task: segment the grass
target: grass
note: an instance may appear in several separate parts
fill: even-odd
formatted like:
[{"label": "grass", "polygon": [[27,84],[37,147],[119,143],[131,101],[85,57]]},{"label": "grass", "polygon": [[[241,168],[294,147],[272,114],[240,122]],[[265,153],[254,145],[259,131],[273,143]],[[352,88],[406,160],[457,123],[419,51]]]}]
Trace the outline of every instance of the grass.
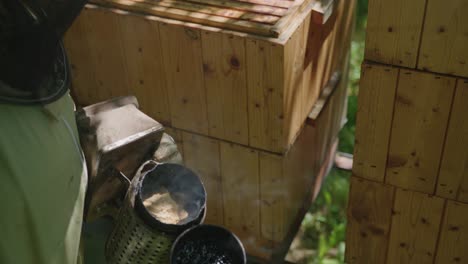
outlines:
[{"label": "grass", "polygon": [[[312,249],[312,254],[304,260],[305,263],[314,264],[333,264],[344,263],[346,224],[346,210],[349,188],[349,182],[350,172],[342,171],[333,168],[331,172],[324,182],[321,192],[316,201],[305,217],[301,227],[303,235],[301,243],[303,248]],[[363,59],[364,51],[365,27],[367,19],[367,0],[358,0],[357,7],[357,14],[355,34],[352,41],[350,67],[348,89],[348,110],[347,117],[348,121],[346,125],[339,134],[339,151],[353,154],[357,104],[357,96],[359,88],[360,68]]]}]

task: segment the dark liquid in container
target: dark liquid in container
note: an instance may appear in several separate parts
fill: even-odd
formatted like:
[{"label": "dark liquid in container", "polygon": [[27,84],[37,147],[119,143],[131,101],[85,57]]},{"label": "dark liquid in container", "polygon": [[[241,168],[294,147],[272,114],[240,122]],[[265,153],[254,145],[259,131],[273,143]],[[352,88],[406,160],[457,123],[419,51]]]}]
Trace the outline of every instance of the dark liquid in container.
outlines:
[{"label": "dark liquid in container", "polygon": [[175,259],[177,264],[235,264],[230,256],[221,248],[213,241],[186,241],[182,246]]}]

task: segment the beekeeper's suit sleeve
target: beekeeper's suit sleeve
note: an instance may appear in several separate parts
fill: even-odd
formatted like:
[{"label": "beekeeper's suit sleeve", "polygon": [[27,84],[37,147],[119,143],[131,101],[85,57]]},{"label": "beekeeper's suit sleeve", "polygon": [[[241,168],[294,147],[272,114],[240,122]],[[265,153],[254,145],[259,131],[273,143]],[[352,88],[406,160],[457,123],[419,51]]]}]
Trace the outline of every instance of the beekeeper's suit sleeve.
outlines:
[{"label": "beekeeper's suit sleeve", "polygon": [[67,94],[58,100],[46,106],[40,105],[25,106],[21,105],[0,104],[0,264],[73,264],[77,263],[82,225],[84,197],[87,181],[87,174],[83,156],[80,147],[74,115],[74,107],[71,97]]}]

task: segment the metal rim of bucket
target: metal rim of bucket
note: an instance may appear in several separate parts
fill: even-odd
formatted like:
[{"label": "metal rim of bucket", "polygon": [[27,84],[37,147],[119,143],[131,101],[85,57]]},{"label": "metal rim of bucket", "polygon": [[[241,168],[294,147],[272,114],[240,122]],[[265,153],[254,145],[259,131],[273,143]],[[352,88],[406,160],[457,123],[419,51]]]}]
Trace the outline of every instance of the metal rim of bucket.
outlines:
[{"label": "metal rim of bucket", "polygon": [[[198,175],[188,168],[182,165],[177,164],[173,163],[155,163],[155,166],[149,170],[144,172],[140,180],[138,185],[138,189],[135,198],[135,211],[139,214],[143,221],[151,227],[156,229],[170,233],[181,233],[186,230],[196,225],[203,223],[206,215],[206,190],[201,180]],[[203,202],[197,215],[193,220],[185,224],[180,225],[176,224],[167,224],[160,221],[156,218],[152,216],[143,203],[142,190],[142,185],[146,177],[160,166],[174,166],[179,167],[187,171],[197,178],[203,191],[205,197]]]},{"label": "metal rim of bucket", "polygon": [[234,233],[227,229],[223,227],[215,225],[205,224],[201,224],[192,227],[186,230],[179,235],[176,239],[172,245],[170,252],[170,264],[175,264],[175,257],[174,255],[176,248],[181,241],[192,232],[200,228],[209,228],[216,229],[220,231],[230,235],[237,243],[242,253],[242,263],[235,263],[238,264],[246,264],[247,262],[247,258],[245,249],[241,241]]}]

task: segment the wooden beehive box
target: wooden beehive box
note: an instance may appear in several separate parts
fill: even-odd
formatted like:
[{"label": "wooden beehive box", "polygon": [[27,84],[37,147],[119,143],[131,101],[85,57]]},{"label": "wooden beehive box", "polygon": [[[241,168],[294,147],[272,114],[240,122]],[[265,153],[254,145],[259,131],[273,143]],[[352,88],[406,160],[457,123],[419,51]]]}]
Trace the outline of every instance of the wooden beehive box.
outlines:
[{"label": "wooden beehive box", "polygon": [[362,69],[356,131],[356,142],[348,214],[346,263],[467,263],[468,230],[466,225],[468,217],[468,175],[467,171],[468,157],[468,124],[466,120],[468,93],[468,80],[463,77],[457,77],[368,62],[364,62]]},{"label": "wooden beehive box", "polygon": [[[130,94],[136,95],[144,112],[164,124],[176,128],[278,153],[285,152],[297,136],[320,91],[323,81],[328,79],[323,69],[312,64],[325,38],[320,31],[325,27],[331,28],[335,19],[327,25],[323,25],[333,7],[331,0],[324,4],[315,0],[232,0],[228,1],[206,0],[175,1],[171,0],[156,1],[136,0],[92,0],[93,5],[88,5],[66,36],[65,42],[72,65],[74,97],[79,104],[88,105],[111,97]],[[314,73],[325,75],[314,79]]]},{"label": "wooden beehive box", "polygon": [[[285,254],[311,202],[313,190],[318,191],[321,177],[329,167],[345,107],[346,89],[346,73],[339,85],[327,85],[336,72],[345,72],[352,29],[355,1],[337,1],[330,16],[326,8],[320,12],[312,10],[318,2],[298,2],[286,0],[249,0],[220,2],[212,0],[188,1],[192,3],[228,3],[255,9],[239,19],[229,19],[230,26],[215,25],[211,16],[197,14],[197,24],[185,16],[175,19],[172,15],[175,9],[169,8],[171,14],[151,13],[155,10],[164,11],[169,7],[161,8],[166,1],[158,2],[153,11],[140,11],[149,1],[132,2],[139,8],[121,5],[128,2],[99,0],[98,5],[88,6],[67,34],[65,42],[73,70],[73,96],[79,104],[85,105],[116,96],[130,94],[136,95],[143,111],[165,125],[168,132],[177,140],[186,164],[197,172],[206,184],[208,195],[207,222],[226,226],[240,236],[249,253],[268,261]],[[277,22],[263,25],[260,32],[253,32],[252,21],[244,21],[246,17],[262,17],[267,10],[283,10],[286,18],[291,8],[271,5],[297,5],[290,21],[279,28]],[[178,6],[188,4],[184,1],[176,1]],[[250,26],[239,30],[238,25]]]},{"label": "wooden beehive box", "polygon": [[269,261],[273,256],[285,254],[293,237],[296,233],[304,215],[308,210],[324,176],[333,163],[338,133],[343,123],[344,103],[347,94],[346,84],[333,78],[316,105],[315,110],[291,148],[286,154],[278,154],[253,148],[182,130],[169,128],[165,130],[176,140],[186,166],[194,170],[203,180],[207,193],[207,210],[206,223],[225,226],[239,236],[250,255]]}]

